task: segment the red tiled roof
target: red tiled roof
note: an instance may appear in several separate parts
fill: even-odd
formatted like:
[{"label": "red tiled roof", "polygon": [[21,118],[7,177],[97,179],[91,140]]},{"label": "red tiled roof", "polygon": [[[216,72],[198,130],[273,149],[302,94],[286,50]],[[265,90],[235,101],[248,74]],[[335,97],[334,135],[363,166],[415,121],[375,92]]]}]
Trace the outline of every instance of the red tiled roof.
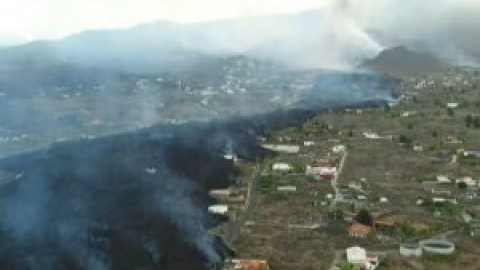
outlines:
[{"label": "red tiled roof", "polygon": [[368,226],[358,223],[353,223],[355,224],[351,225],[348,231],[349,231],[349,235],[354,236],[361,237],[365,237],[372,232],[372,228]]}]

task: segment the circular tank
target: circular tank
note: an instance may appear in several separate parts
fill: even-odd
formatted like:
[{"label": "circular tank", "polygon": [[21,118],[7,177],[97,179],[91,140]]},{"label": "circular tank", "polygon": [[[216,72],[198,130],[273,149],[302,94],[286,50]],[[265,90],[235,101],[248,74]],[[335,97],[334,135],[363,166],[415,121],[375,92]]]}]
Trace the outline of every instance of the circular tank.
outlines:
[{"label": "circular tank", "polygon": [[405,243],[400,245],[400,253],[402,256],[409,257],[420,257],[422,254],[423,253],[422,248],[419,243]]},{"label": "circular tank", "polygon": [[453,253],[455,250],[455,246],[452,242],[445,240],[429,239],[431,240],[425,240],[420,242],[420,245],[425,252],[433,254],[445,255],[449,255]]}]

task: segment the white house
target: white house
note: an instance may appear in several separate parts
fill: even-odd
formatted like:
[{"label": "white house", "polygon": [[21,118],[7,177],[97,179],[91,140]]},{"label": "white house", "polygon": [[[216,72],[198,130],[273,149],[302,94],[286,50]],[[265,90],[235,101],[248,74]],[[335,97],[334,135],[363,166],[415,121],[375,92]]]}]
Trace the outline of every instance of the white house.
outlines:
[{"label": "white house", "polygon": [[459,183],[464,183],[469,187],[473,187],[477,186],[477,181],[473,179],[470,177],[463,177],[456,180],[457,185]]},{"label": "white house", "polygon": [[415,145],[414,147],[413,145],[413,150],[416,152],[423,152],[424,148],[423,150],[423,146],[419,145]]},{"label": "white house", "polygon": [[300,149],[300,146],[296,145],[277,145],[267,144],[263,144],[262,147],[276,152],[280,152],[294,154],[299,153]]},{"label": "white house", "polygon": [[356,196],[357,200],[360,201],[366,201],[367,199],[368,198],[364,195],[360,194]]},{"label": "white house", "polygon": [[282,192],[291,193],[295,193],[297,190],[296,186],[278,186],[277,189],[277,191]]},{"label": "white house", "polygon": [[420,198],[418,200],[417,198],[416,204],[419,205],[423,205],[424,204],[424,200]]},{"label": "white house", "polygon": [[453,182],[448,178],[449,177],[443,175],[439,175],[438,177],[437,175],[437,183],[444,184],[448,184]]},{"label": "white house", "polygon": [[458,203],[456,199],[449,199],[442,197],[433,197],[432,200],[434,204],[438,203],[442,203],[449,202],[453,204],[457,204]]},{"label": "white house", "polygon": [[347,259],[348,263],[350,263],[354,265],[358,265],[363,266],[366,264],[367,260],[367,254],[365,249],[357,246],[355,246],[346,249]]},{"label": "white house", "polygon": [[363,136],[368,139],[379,139],[381,138],[378,134],[370,132],[363,132]]},{"label": "white house", "polygon": [[407,111],[405,112],[404,112],[400,115],[403,117],[408,117],[416,115],[416,112],[414,111]]},{"label": "white house", "polygon": [[313,141],[304,141],[304,146],[307,147],[314,146],[315,144],[315,142]]},{"label": "white house", "polygon": [[293,169],[293,168],[290,164],[286,163],[276,163],[272,165],[272,170],[277,171],[289,171]]},{"label": "white house", "polygon": [[448,103],[446,104],[447,108],[454,109],[458,108],[459,106],[459,104],[457,103]]},{"label": "white house", "polygon": [[362,190],[362,185],[359,183],[351,182],[348,184],[348,188],[356,190]]},{"label": "white house", "polygon": [[225,158],[223,159],[234,161],[232,162],[237,162],[238,160],[238,158],[236,154],[232,153],[228,153],[223,156]]},{"label": "white house", "polygon": [[226,205],[212,205],[208,207],[208,212],[213,213],[211,214],[226,215],[228,212],[228,206]]},{"label": "white house", "polygon": [[306,175],[313,176],[317,178],[319,178],[330,181],[331,180],[336,176],[337,172],[337,168],[335,167],[315,167],[307,166],[306,171]]},{"label": "white house", "polygon": [[332,150],[335,153],[342,153],[346,151],[346,146],[344,145],[337,145],[333,147]]}]

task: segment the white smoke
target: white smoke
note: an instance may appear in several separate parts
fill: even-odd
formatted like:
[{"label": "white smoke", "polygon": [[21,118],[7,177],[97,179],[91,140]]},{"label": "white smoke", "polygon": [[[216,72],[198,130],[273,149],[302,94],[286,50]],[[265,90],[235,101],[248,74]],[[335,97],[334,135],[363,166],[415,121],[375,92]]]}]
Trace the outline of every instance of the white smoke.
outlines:
[{"label": "white smoke", "polygon": [[480,1],[476,0],[332,0],[317,10],[292,15],[276,16],[198,24],[193,27],[194,39],[189,35],[184,36],[184,45],[190,48],[211,53],[242,53],[281,61],[299,68],[353,69],[365,59],[374,57],[383,49],[396,46],[406,46],[413,50],[427,52],[456,64],[473,64],[480,59],[480,35],[477,28],[480,24]]},{"label": "white smoke", "polygon": [[350,0],[348,7],[348,12],[357,25],[366,32],[373,33],[375,39],[384,46],[388,47],[402,45],[414,49],[428,52],[457,64],[476,64],[480,59],[480,33],[478,29],[480,22],[480,1],[476,0],[387,0]]}]

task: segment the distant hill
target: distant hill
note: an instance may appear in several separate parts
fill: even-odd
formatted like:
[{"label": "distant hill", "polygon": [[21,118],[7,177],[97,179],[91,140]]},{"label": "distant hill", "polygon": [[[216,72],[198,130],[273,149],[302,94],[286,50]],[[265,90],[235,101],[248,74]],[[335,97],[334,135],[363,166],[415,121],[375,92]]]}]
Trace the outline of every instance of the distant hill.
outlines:
[{"label": "distant hill", "polygon": [[360,67],[399,78],[418,75],[422,75],[444,68],[448,67],[448,64],[429,54],[416,52],[410,50],[404,47],[395,47],[383,51],[375,58],[365,61]]},{"label": "distant hill", "polygon": [[[362,60],[376,55],[381,48],[347,18],[318,10],[302,13],[217,21],[193,24],[180,24],[162,21],[141,25],[127,29],[110,29],[87,31],[70,36],[61,40],[49,41],[38,41],[23,45],[0,50],[0,68],[15,66],[34,68],[63,64],[72,64],[84,67],[90,67],[142,72],[161,69],[181,69],[193,64],[201,63],[205,57],[225,57],[235,55],[242,55],[284,63],[293,67],[308,68],[334,68],[351,67],[359,64]],[[319,26],[316,30],[312,32],[312,26]]]}]

